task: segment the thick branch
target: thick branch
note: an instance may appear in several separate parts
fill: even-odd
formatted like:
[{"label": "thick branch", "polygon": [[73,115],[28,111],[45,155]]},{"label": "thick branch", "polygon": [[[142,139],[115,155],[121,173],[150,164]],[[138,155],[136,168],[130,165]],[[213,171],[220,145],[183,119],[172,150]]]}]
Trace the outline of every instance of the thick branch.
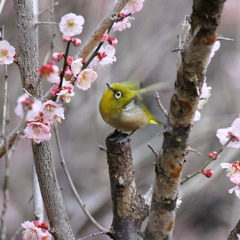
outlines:
[{"label": "thick branch", "polygon": [[81,58],[86,59],[95,47],[99,42],[100,39],[106,30],[109,29],[114,22],[114,17],[117,17],[121,10],[122,10],[129,0],[116,0],[114,5],[113,7],[99,25],[91,36],[85,44],[79,54]]},{"label": "thick branch", "polygon": [[137,191],[136,186],[132,161],[132,157],[130,145],[130,140],[125,138],[128,135],[118,131],[115,131],[108,136],[106,140],[107,154],[108,163],[109,167],[109,173],[111,185],[111,189],[113,208],[113,223],[112,221],[113,235],[110,236],[116,240],[130,240],[141,239],[139,234],[142,222],[148,214],[148,207],[145,203],[143,198],[137,195]]},{"label": "thick branch", "polygon": [[[34,160],[44,204],[51,228],[53,229],[53,234],[56,240],[60,240],[64,239],[73,240],[74,238],[72,230],[70,226],[60,189],[57,179],[53,161],[50,149],[49,142],[43,142],[39,144],[32,143]],[[18,34],[18,41],[19,49],[18,58],[23,88],[24,88],[33,95],[39,98],[42,98],[42,87],[38,80],[37,70],[38,68],[38,52],[37,29],[35,24],[36,20],[33,13],[33,0],[15,0],[14,4],[16,12],[16,19]]]},{"label": "thick branch", "polygon": [[179,61],[177,75],[177,79],[175,85],[175,92],[172,97],[170,107],[168,120],[169,124],[167,132],[165,132],[162,148],[162,154],[159,158],[156,164],[156,174],[152,205],[149,221],[146,231],[145,239],[150,240],[162,239],[167,240],[172,238],[172,233],[175,221],[175,209],[176,205],[185,155],[188,144],[187,143],[191,128],[192,121],[198,103],[200,91],[203,84],[212,47],[217,38],[216,31],[220,21],[224,0],[194,0],[193,5],[193,10],[190,19],[191,28],[188,31],[183,43],[182,50]]}]

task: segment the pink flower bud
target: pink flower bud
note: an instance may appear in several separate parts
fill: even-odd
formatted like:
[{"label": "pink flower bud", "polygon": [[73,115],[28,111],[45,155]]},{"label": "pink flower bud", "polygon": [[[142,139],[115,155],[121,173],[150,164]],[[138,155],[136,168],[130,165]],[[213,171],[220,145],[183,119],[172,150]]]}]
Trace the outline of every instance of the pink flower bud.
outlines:
[{"label": "pink flower bud", "polygon": [[211,178],[212,177],[214,173],[212,169],[204,169],[200,172],[208,178]]},{"label": "pink flower bud", "polygon": [[38,227],[41,227],[43,229],[48,230],[48,225],[43,221],[38,221],[37,224],[38,222]]},{"label": "pink flower bud", "polygon": [[211,151],[208,155],[208,157],[213,159],[214,160],[215,160],[219,157],[215,155],[218,153],[214,151],[212,153]]},{"label": "pink flower bud", "polygon": [[75,47],[77,47],[81,45],[81,40],[78,38],[72,38],[72,42]]},{"label": "pink flower bud", "polygon": [[108,37],[107,41],[108,41],[110,45],[114,46],[118,45],[118,42],[117,38]]},{"label": "pink flower bud", "polygon": [[60,53],[56,52],[54,54],[53,52],[52,58],[55,62],[59,62],[62,58],[64,55],[64,53]]},{"label": "pink flower bud", "polygon": [[73,61],[73,57],[69,56],[67,59],[67,65],[71,65],[71,64]]}]

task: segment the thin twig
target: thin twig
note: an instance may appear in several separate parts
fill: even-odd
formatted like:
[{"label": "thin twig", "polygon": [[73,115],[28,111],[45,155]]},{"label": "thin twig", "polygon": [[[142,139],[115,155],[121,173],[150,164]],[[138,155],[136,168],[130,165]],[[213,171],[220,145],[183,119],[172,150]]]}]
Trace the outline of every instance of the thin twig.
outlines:
[{"label": "thin twig", "polygon": [[97,232],[99,233],[94,233],[88,236],[78,239],[76,240],[83,240],[91,238],[100,236],[101,235],[108,233],[106,232]]},{"label": "thin twig", "polygon": [[57,25],[60,23],[54,22],[38,22],[34,24],[37,25],[45,25],[43,24],[48,25]]},{"label": "thin twig", "polygon": [[[55,39],[56,35],[54,26],[52,26],[52,34],[51,45],[50,49],[51,53],[51,57],[54,51],[55,43]],[[51,14],[51,21],[54,22],[55,22],[55,0],[51,0],[51,8],[49,10]]]},{"label": "thin twig", "polygon": [[[51,7],[49,7],[43,10],[38,13],[38,17],[39,17],[43,14],[48,11],[51,12]],[[58,6],[59,4],[58,0],[57,2],[55,2],[54,6]]]},{"label": "thin twig", "polygon": [[168,117],[168,112],[167,111],[163,106],[161,102],[160,97],[158,93],[159,92],[155,92],[155,96],[154,96],[157,102],[159,107],[165,116]]},{"label": "thin twig", "polygon": [[195,172],[194,172],[190,175],[187,176],[181,180],[180,184],[183,184],[192,178],[201,173],[201,171],[207,167],[212,161],[215,161],[222,152],[232,140],[233,138],[234,140],[235,136],[231,136],[233,137],[230,137],[228,141],[224,144],[212,158],[208,158],[210,159],[200,167],[200,169]]},{"label": "thin twig", "polygon": [[79,195],[74,185],[68,170],[66,164],[62,151],[58,131],[56,126],[54,126],[54,131],[57,144],[58,151],[59,153],[61,164],[63,168],[65,174],[76,199],[80,206],[82,210],[95,227],[101,231],[102,232],[108,232],[108,230],[101,226],[91,215],[86,208],[86,207]]},{"label": "thin twig", "polygon": [[106,147],[105,147],[101,145],[99,145],[99,150],[106,152],[107,151]]},{"label": "thin twig", "polygon": [[148,146],[155,156],[157,159],[159,157],[159,153],[152,147],[150,143],[148,143]]},{"label": "thin twig", "polygon": [[[1,229],[0,227],[1,236],[0,234],[1,240],[5,240],[6,238],[6,228],[7,230],[6,221],[6,214],[8,209],[9,201],[9,194],[10,166],[10,159],[7,151],[7,153],[5,156],[5,173],[3,183],[3,206],[1,216]],[[4,90],[4,94],[3,113],[2,132],[3,141],[8,149],[7,129],[8,117],[7,118],[8,112],[8,78],[7,67],[5,64],[5,75]],[[3,37],[4,37],[4,30],[3,27],[1,32]]]},{"label": "thin twig", "polygon": [[35,166],[33,164],[33,205],[35,220],[44,220],[44,208],[43,201],[41,193],[38,179]]}]

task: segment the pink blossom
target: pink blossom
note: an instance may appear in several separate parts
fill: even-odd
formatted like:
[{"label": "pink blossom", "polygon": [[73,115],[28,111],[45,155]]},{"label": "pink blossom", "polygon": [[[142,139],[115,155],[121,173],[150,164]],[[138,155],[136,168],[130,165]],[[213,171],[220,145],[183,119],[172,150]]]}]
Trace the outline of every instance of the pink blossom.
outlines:
[{"label": "pink blossom", "polygon": [[109,37],[108,32],[108,30],[106,30],[103,35],[99,41],[102,42],[107,41],[108,37]]},{"label": "pink blossom", "polygon": [[198,110],[202,110],[204,106],[208,101],[211,95],[211,91],[212,87],[207,86],[206,79],[205,80],[202,87],[201,92],[199,99],[198,107],[197,105]]},{"label": "pink blossom", "polygon": [[71,69],[74,76],[77,77],[77,76],[80,72],[82,68],[83,64],[82,65],[82,60],[84,59],[80,58],[79,59],[73,60],[71,64]]},{"label": "pink blossom", "polygon": [[43,103],[43,118],[49,121],[51,124],[57,121],[60,122],[61,122],[61,119],[64,119],[64,110],[62,106],[62,104],[57,103],[51,100],[49,100]]},{"label": "pink blossom", "polygon": [[50,129],[50,122],[48,125],[40,122],[29,122],[24,130],[24,137],[32,139],[37,143],[50,140],[51,136]]},{"label": "pink blossom", "polygon": [[124,8],[124,10],[125,10],[131,13],[132,14],[136,12],[138,12],[142,9],[143,5],[143,4],[145,0],[130,0],[126,5]]},{"label": "pink blossom", "polygon": [[201,117],[201,115],[200,111],[196,110],[193,120],[194,121],[199,121]]},{"label": "pink blossom", "polygon": [[119,21],[114,23],[113,26],[113,30],[116,31],[122,31],[126,29],[126,28],[130,28],[131,26],[131,22],[134,18],[131,16],[127,16],[131,13],[128,11],[122,10],[119,15],[119,18],[123,18]]},{"label": "pink blossom", "polygon": [[25,121],[32,121],[36,119],[34,118],[37,118],[39,114],[42,110],[43,109],[42,102],[39,100],[32,99],[28,94],[25,93],[19,97],[17,101],[17,105],[15,109],[15,111],[16,115],[23,119],[25,115],[25,111],[26,113]]},{"label": "pink blossom", "polygon": [[64,15],[61,19],[59,26],[60,30],[63,34],[63,38],[70,38],[81,33],[83,28],[82,25],[83,25],[85,21],[83,17],[81,15],[77,15],[73,13],[69,13],[69,14]]},{"label": "pink blossom", "polygon": [[97,73],[91,69],[83,69],[85,70],[81,71],[79,75],[77,76],[76,85],[79,89],[86,90],[90,88],[91,87],[91,83],[92,83],[96,80],[97,76]]},{"label": "pink blossom", "polygon": [[226,172],[227,172],[226,176],[230,178],[230,181],[234,183],[235,185],[239,185],[240,183],[240,161],[237,161],[233,163],[222,163],[220,164],[222,168],[226,168]]},{"label": "pink blossom", "polygon": [[234,191],[236,195],[239,199],[240,197],[240,186],[239,185],[234,187],[233,188],[228,190],[228,191],[231,195]]},{"label": "pink blossom", "polygon": [[238,118],[234,120],[231,126],[231,127],[226,128],[222,129],[218,129],[216,135],[219,139],[219,140],[222,145],[226,144],[229,139],[232,138],[232,139],[228,145],[226,146],[229,147],[240,148],[240,118]]},{"label": "pink blossom", "polygon": [[104,66],[114,63],[112,62],[116,62],[115,52],[115,48],[113,46],[109,45],[108,45],[104,48],[105,47],[101,47],[98,53],[98,54],[92,61],[89,65],[90,68],[92,68],[100,66]]},{"label": "pink blossom", "polygon": [[41,228],[35,226],[33,222],[27,221],[26,221],[20,225],[25,229],[23,232],[23,240],[51,240],[51,236],[52,236],[49,232]]},{"label": "pink blossom", "polygon": [[75,95],[75,94],[73,90],[74,89],[73,86],[70,81],[66,81],[64,78],[63,83],[63,85],[61,89],[56,95],[58,95],[61,100],[67,103],[69,103],[71,101],[71,97]]},{"label": "pink blossom", "polygon": [[38,70],[39,72],[41,77],[45,77],[47,80],[48,81],[53,84],[58,85],[60,83],[59,70],[58,66],[53,63],[54,62],[49,62],[48,64],[44,65]]},{"label": "pink blossom", "polygon": [[215,54],[217,50],[218,51],[220,47],[221,46],[220,41],[216,41],[213,45],[209,58],[207,65],[210,65],[208,64],[212,61],[211,60]]},{"label": "pink blossom", "polygon": [[6,64],[10,64],[13,63],[15,54],[15,48],[9,44],[9,42],[5,40],[1,40],[3,41],[0,41],[0,65]]}]

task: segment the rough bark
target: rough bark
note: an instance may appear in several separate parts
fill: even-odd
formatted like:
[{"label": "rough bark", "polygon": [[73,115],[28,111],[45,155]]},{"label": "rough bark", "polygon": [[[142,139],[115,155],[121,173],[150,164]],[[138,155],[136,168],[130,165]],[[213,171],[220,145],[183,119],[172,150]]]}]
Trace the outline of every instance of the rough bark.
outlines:
[{"label": "rough bark", "polygon": [[148,225],[146,229],[145,236],[145,240],[158,240],[162,239],[167,240],[171,239],[175,221],[176,200],[177,200],[184,160],[186,153],[188,138],[191,130],[192,120],[194,116],[198,102],[201,88],[204,80],[212,47],[217,38],[216,31],[220,21],[224,0],[194,0],[192,13],[190,17],[190,23],[191,27],[188,31],[183,43],[179,57],[178,69],[177,74],[177,79],[175,83],[175,91],[171,99],[168,120],[168,126],[165,133],[162,148],[162,153],[157,162],[155,170],[156,174],[152,203]]},{"label": "rough bark", "polygon": [[149,209],[144,200],[137,192],[134,174],[130,144],[130,140],[125,137],[129,135],[116,131],[107,137],[106,141],[107,153],[107,157],[109,168],[109,173],[111,185],[111,189],[113,209],[113,216],[112,229],[113,233],[111,237],[116,240],[133,240],[142,239],[140,235],[139,235],[142,223],[148,214]]},{"label": "rough bark", "polygon": [[227,239],[228,240],[239,240],[240,232],[240,219],[234,228],[229,235]]},{"label": "rough bark", "polygon": [[[59,185],[58,184],[50,148],[49,142],[43,142],[39,144],[32,143],[34,159],[39,182],[46,211],[55,239],[60,240],[66,239],[71,240],[75,239],[71,228],[69,222],[65,208]],[[38,52],[37,29],[36,20],[33,14],[33,4],[32,0],[15,0],[14,5],[16,12],[16,18],[18,34],[18,60],[21,76],[23,88],[33,95],[39,98],[42,96],[42,88],[37,76],[38,62]]]}]

